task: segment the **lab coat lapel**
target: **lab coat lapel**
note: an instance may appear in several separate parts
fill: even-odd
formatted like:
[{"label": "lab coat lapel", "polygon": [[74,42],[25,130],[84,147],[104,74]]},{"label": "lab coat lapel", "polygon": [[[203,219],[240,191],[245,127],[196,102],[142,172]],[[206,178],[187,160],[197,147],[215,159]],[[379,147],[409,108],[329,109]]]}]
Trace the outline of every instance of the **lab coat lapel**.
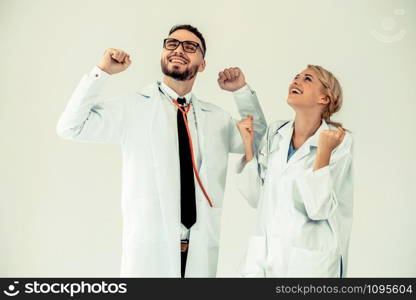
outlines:
[{"label": "lab coat lapel", "polygon": [[[292,156],[287,163],[290,164],[294,163],[300,160],[304,157],[310,153],[311,146],[310,145],[310,140],[308,139]],[[287,158],[288,152],[286,152],[286,160]]]},{"label": "lab coat lapel", "polygon": [[322,119],[322,122],[320,126],[314,135],[310,137],[310,145],[314,147],[318,147],[319,136],[322,131],[330,129],[326,121]]},{"label": "lab coat lapel", "polygon": [[279,158],[280,162],[283,167],[283,172],[287,167],[288,163],[287,160],[287,156],[290,142],[292,137],[293,131],[293,121],[290,121],[290,122],[279,129],[277,133],[278,137],[279,138],[275,137],[274,140],[278,141],[279,145],[278,150],[279,148]]},{"label": "lab coat lapel", "polygon": [[164,228],[167,233],[168,247],[178,247],[170,249],[168,253],[173,253],[178,252],[179,245],[180,213],[180,188],[179,175],[180,173],[178,160],[171,159],[179,156],[177,147],[172,147],[175,143],[175,138],[178,138],[175,134],[174,127],[168,124],[168,117],[164,103],[158,89],[158,85],[154,84],[150,89],[149,98],[153,103],[150,131],[148,132],[152,150],[153,162],[153,166],[155,170],[155,177],[157,184],[157,191],[159,198]]},{"label": "lab coat lapel", "polygon": [[207,177],[205,169],[206,170],[205,166],[207,157],[207,153],[205,145],[205,130],[206,114],[211,110],[204,103],[198,100],[196,96],[192,95],[192,102],[193,108],[195,112],[196,123],[197,129],[198,141],[193,141],[194,143],[199,142],[199,149],[201,157],[201,164],[199,168],[200,176],[205,178],[201,180],[206,184]]},{"label": "lab coat lapel", "polygon": [[320,126],[316,132],[312,136],[308,138],[305,142],[293,155],[288,162],[289,164],[294,163],[300,160],[310,153],[312,149],[312,148],[317,147],[318,143],[319,136],[322,130],[328,129],[328,126],[324,119],[322,122]]}]

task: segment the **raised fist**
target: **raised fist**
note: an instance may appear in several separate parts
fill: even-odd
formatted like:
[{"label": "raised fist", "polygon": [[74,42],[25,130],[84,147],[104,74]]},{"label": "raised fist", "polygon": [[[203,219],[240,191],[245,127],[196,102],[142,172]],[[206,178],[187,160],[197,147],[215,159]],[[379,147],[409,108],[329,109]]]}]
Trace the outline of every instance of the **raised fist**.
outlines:
[{"label": "raised fist", "polygon": [[246,85],[245,78],[243,72],[237,67],[233,67],[235,68],[228,68],[221,72],[219,72],[218,77],[218,83],[221,89],[229,91],[235,91]]},{"label": "raised fist", "polygon": [[239,131],[243,141],[243,144],[245,153],[246,161],[250,161],[253,157],[254,154],[253,151],[254,134],[253,127],[253,117],[252,115],[248,115],[245,119],[241,119],[243,120],[237,122],[237,127]]},{"label": "raised fist", "polygon": [[109,48],[105,50],[104,54],[98,67],[109,74],[113,74],[121,72],[125,70],[130,66],[131,62],[130,56],[125,52],[121,50],[112,48]]},{"label": "raised fist", "polygon": [[244,142],[252,144],[254,138],[253,125],[253,117],[252,115],[248,115],[246,118],[241,120],[237,122],[237,126],[240,132],[240,134]]},{"label": "raised fist", "polygon": [[339,145],[341,144],[345,135],[345,130],[339,126],[337,130],[324,130],[319,134],[318,149],[320,150],[331,152]]}]

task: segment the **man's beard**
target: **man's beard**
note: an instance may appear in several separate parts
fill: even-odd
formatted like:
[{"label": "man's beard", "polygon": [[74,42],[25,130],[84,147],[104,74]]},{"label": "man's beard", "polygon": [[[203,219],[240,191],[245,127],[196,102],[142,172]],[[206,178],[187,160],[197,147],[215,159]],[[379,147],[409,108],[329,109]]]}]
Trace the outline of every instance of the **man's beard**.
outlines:
[{"label": "man's beard", "polygon": [[182,72],[177,69],[173,68],[172,70],[169,70],[167,64],[162,59],[161,61],[161,67],[163,74],[172,78],[179,81],[185,81],[194,78],[197,73],[198,69],[198,65],[191,66],[187,68],[183,71]]}]

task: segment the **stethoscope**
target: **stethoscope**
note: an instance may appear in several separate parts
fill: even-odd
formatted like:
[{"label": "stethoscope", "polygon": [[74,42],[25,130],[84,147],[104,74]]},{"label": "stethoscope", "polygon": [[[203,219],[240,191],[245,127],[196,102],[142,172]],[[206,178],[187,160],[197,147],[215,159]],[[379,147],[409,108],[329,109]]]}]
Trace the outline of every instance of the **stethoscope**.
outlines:
[{"label": "stethoscope", "polygon": [[[158,87],[160,92],[177,106],[177,108],[181,111],[182,115],[184,121],[188,136],[189,144],[191,152],[192,163],[195,176],[202,191],[210,206],[211,207],[213,207],[212,201],[210,199],[203,185],[196,167],[194,155],[194,151],[193,144],[187,119],[186,115],[190,110],[191,106],[191,102],[183,107],[177,101],[177,100],[164,93],[160,86],[159,82]],[[195,113],[195,110],[193,110],[194,117],[195,123],[196,129],[197,127],[197,121]]]}]

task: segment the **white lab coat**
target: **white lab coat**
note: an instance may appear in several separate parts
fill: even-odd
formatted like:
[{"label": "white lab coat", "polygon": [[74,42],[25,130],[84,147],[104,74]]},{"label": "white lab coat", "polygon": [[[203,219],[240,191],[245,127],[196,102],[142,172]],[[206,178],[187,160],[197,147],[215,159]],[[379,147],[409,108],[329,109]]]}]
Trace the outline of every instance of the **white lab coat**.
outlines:
[{"label": "white lab coat", "polygon": [[[162,98],[156,82],[140,92],[135,92],[106,101],[99,100],[99,94],[103,84],[109,76],[93,72],[84,76],[74,92],[57,125],[57,134],[61,137],[82,142],[91,142],[120,144],[122,153],[122,196],[121,207],[123,223],[121,269],[121,277],[180,277],[181,264],[180,247],[180,192],[179,159],[177,144],[177,133],[174,126],[168,122],[166,107],[161,101],[168,101]],[[186,272],[185,277],[216,277],[220,224],[228,158],[230,152],[243,153],[241,139],[234,119],[226,112],[217,106],[199,100],[193,95],[193,102],[197,123],[198,136],[202,160],[200,168],[200,177],[215,207],[210,207],[196,181],[197,221],[191,228]],[[233,93],[240,115],[254,114],[257,119],[256,129],[260,137],[266,131],[266,123],[255,93],[243,94]]]},{"label": "white lab coat", "polygon": [[242,159],[237,165],[238,188],[253,207],[258,207],[258,217],[257,228],[248,243],[247,251],[240,270],[242,277],[345,277],[348,257],[348,247],[352,222],[353,187],[352,174],[352,136],[347,132],[342,143],[332,153],[329,166],[313,171],[319,134],[323,129],[335,129],[323,120],[320,127],[293,155],[287,163],[288,150],[293,131],[293,120],[277,130],[286,121],[279,121],[271,124],[263,138],[254,159],[247,163]]}]

